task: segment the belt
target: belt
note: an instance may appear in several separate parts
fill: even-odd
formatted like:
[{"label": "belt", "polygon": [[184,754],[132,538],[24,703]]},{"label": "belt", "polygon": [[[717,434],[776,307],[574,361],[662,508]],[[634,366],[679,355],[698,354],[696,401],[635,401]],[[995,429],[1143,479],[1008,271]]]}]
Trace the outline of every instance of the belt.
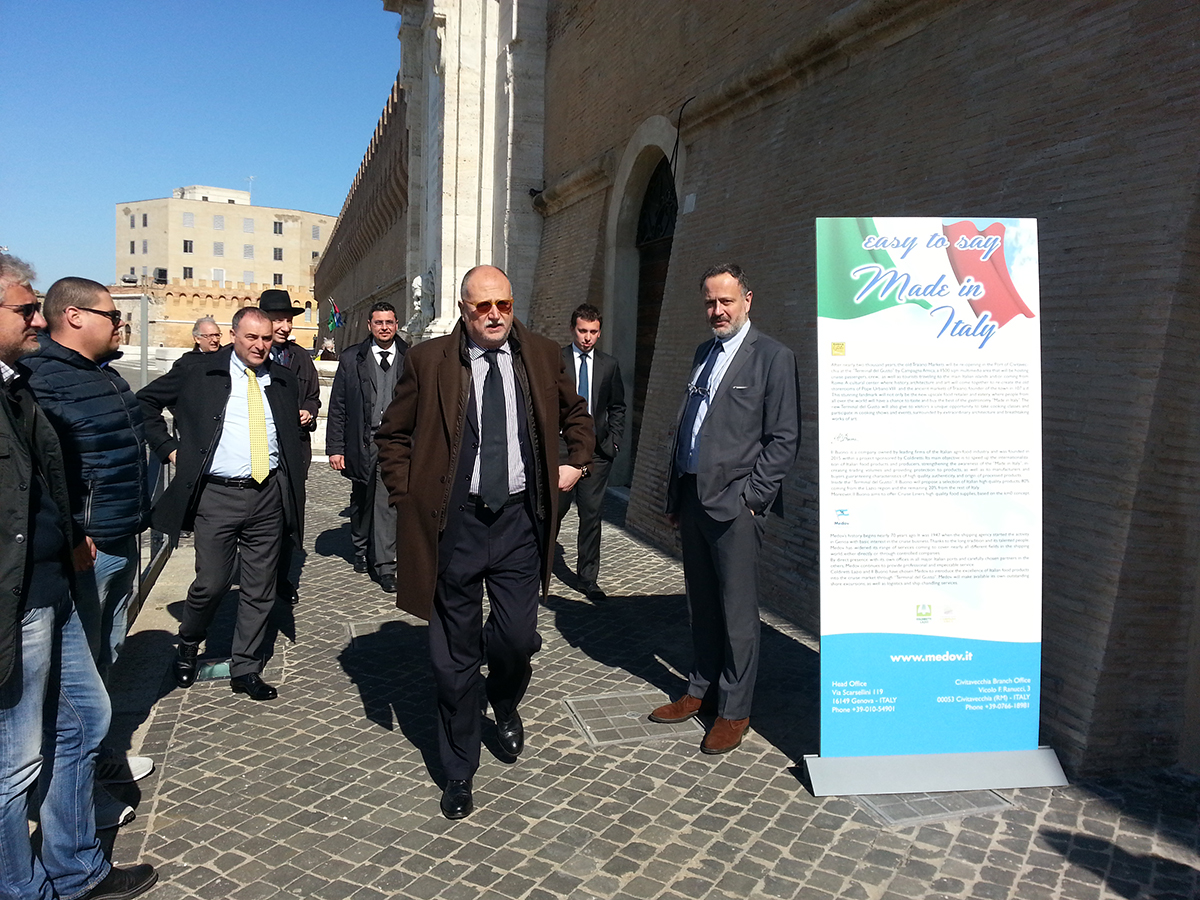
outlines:
[{"label": "belt", "polygon": [[271,470],[266,479],[261,483],[249,476],[241,477],[226,477],[215,475],[205,475],[205,483],[236,489],[260,489],[268,483],[278,470]]},{"label": "belt", "polygon": [[[519,492],[510,494],[501,509],[505,508],[509,506],[524,502],[528,494],[528,488]],[[469,494],[469,500],[483,507],[484,505],[480,496],[476,494]],[[497,510],[492,512],[499,512]]]}]

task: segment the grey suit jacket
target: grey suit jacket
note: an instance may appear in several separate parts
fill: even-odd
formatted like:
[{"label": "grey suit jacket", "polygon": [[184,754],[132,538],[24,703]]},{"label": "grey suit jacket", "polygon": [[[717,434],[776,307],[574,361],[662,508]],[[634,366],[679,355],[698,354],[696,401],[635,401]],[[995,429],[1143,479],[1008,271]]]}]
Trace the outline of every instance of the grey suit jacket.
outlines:
[{"label": "grey suit jacket", "polygon": [[[735,519],[743,504],[759,516],[770,509],[782,515],[781,484],[795,461],[799,440],[800,408],[797,363],[793,352],[752,325],[721,380],[700,429],[697,474],[697,494],[707,513],[719,522]],[[686,392],[677,417],[671,455],[666,512],[678,513],[680,480],[675,461],[679,430],[687,401]],[[695,353],[691,376],[694,380],[716,338],[702,343]]]}]

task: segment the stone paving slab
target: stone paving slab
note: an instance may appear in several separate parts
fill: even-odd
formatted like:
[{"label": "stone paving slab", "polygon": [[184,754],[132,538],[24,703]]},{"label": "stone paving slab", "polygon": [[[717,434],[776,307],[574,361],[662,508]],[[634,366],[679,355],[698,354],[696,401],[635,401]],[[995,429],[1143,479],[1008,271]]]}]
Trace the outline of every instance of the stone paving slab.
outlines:
[{"label": "stone paving slab", "polygon": [[[611,599],[594,605],[571,588],[575,517],[569,515],[561,544],[569,548],[538,619],[544,642],[523,711],[527,749],[516,764],[500,760],[494,725],[485,721],[483,762],[476,779],[476,813],[456,823],[439,816],[433,703],[424,624],[399,612],[368,576],[352,573],[346,504],[348,483],[317,464],[309,482],[307,553],[298,608],[278,611],[268,679],[279,686],[279,700],[256,705],[218,680],[178,691],[167,679],[167,654],[137,674],[162,685],[140,745],[159,765],[152,777],[121,789],[139,815],[115,837],[114,859],[152,861],[162,872],[153,900],[172,898],[446,898],[693,900],[704,898],[1021,898],[1195,898],[1200,892],[1199,781],[1176,771],[1153,770],[1061,788],[1001,791],[1009,810],[905,827],[885,827],[854,798],[814,798],[803,785],[797,761],[817,750],[817,656],[815,639],[776,617],[764,615],[761,673],[749,735],[740,749],[719,758],[699,754],[700,731],[663,740],[591,746],[575,724],[563,701],[609,694],[680,695],[690,652],[681,571],[675,560],[643,544],[620,527],[619,509],[605,526],[602,584]],[[231,622],[232,602],[220,614]]]}]

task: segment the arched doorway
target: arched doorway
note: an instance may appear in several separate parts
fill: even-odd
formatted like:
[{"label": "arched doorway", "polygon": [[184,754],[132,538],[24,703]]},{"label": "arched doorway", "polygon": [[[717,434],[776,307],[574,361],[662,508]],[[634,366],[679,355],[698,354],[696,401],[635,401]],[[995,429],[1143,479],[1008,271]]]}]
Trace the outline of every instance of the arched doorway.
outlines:
[{"label": "arched doorway", "polygon": [[652,116],[641,124],[628,141],[613,178],[607,213],[603,348],[618,358],[624,383],[627,408],[625,432],[609,478],[609,486],[629,486],[639,438],[675,224],[677,203],[686,165],[686,151],[672,123],[663,116]]},{"label": "arched doorway", "polygon": [[635,242],[639,258],[637,298],[637,323],[634,364],[634,390],[628,437],[630,472],[635,462],[666,281],[678,207],[673,174],[668,160],[663,157],[652,174],[641,205]]}]

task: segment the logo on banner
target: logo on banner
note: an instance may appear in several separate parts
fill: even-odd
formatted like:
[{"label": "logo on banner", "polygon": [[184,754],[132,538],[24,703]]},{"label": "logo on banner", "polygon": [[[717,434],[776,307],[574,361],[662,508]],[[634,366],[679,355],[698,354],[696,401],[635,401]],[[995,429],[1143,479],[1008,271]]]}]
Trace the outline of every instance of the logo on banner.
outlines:
[{"label": "logo on banner", "polygon": [[[972,339],[982,348],[998,329],[1016,317],[1035,318],[1012,281],[1005,253],[1005,224],[994,221],[981,232],[973,222],[966,220],[942,225],[941,231],[922,236],[880,234],[874,219],[869,217],[818,218],[818,316],[836,319],[853,319],[907,304],[927,310],[936,323],[938,337]],[[833,355],[844,355],[844,344],[839,352],[835,343]]]}]

